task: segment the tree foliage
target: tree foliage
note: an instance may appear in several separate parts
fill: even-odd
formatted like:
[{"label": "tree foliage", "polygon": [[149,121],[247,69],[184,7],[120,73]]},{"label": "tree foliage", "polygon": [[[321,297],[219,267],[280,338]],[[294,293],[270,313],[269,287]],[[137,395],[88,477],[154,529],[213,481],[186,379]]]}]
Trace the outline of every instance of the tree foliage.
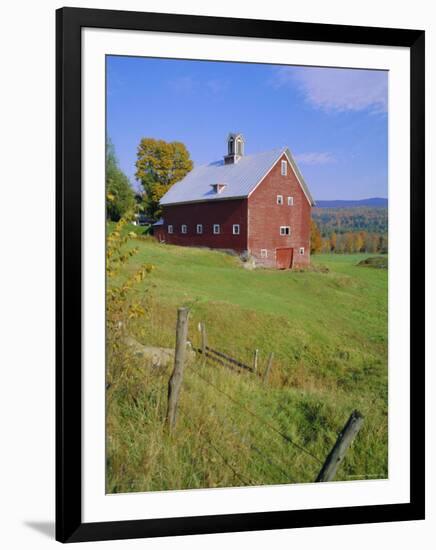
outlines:
[{"label": "tree foliage", "polygon": [[137,237],[134,232],[127,232],[128,224],[131,220],[129,216],[124,216],[118,221],[112,229],[109,223],[106,244],[106,272],[107,280],[106,303],[106,347],[108,360],[107,381],[109,385],[116,384],[127,368],[124,359],[125,339],[129,334],[130,322],[135,319],[144,316],[148,298],[143,288],[138,294],[138,286],[155,267],[151,264],[143,264],[125,277],[120,278],[120,274],[125,273],[131,257],[136,255],[139,249],[131,245]]},{"label": "tree foliage", "polygon": [[323,243],[320,231],[318,226],[314,220],[311,220],[311,230],[310,241],[311,253],[313,254],[322,250],[322,247]]},{"label": "tree foliage", "polygon": [[333,233],[328,237],[322,238],[322,252],[345,253],[357,253],[361,252],[372,253],[379,253],[386,254],[388,251],[388,234],[371,233],[364,231],[355,232],[357,231],[337,234]]},{"label": "tree foliage", "polygon": [[168,142],[151,138],[144,138],[140,141],[137,152],[136,171],[135,176],[141,183],[146,195],[145,201],[147,213],[156,220],[161,214],[159,203],[162,196],[168,191],[170,187],[183,178],[192,170],[193,164],[186,146],[180,142]]},{"label": "tree foliage", "polygon": [[348,208],[313,208],[312,217],[319,229],[322,240],[321,248],[322,252],[349,253],[363,252],[370,253],[388,253],[388,209],[379,207],[350,207]]},{"label": "tree foliage", "polygon": [[330,249],[331,251],[335,251],[337,243],[337,236],[335,232],[333,232],[330,236]]},{"label": "tree foliage", "polygon": [[346,233],[350,231],[364,231],[382,234],[388,232],[388,209],[381,207],[353,207],[345,208],[312,208],[312,216],[320,228],[322,236],[325,237],[329,235],[333,232],[340,234]]},{"label": "tree foliage", "polygon": [[106,145],[106,211],[108,220],[117,221],[134,209],[135,203],[134,193],[130,185],[129,180],[119,167],[113,144],[109,139]]}]

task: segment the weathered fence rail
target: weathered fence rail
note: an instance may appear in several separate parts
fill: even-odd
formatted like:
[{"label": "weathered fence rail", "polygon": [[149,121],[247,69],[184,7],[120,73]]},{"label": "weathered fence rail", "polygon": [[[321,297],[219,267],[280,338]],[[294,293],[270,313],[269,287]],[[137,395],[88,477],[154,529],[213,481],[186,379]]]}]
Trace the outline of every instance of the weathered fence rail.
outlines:
[{"label": "weathered fence rail", "polygon": [[[223,360],[218,357],[207,351],[205,351],[204,354],[204,359],[210,359],[216,363],[217,363],[225,367],[235,370],[235,368]],[[202,350],[198,347],[196,351],[197,351],[203,354]]]},{"label": "weathered fence rail", "polygon": [[253,368],[230,356],[224,353],[214,349],[206,345],[206,356],[213,358],[216,356],[221,359],[222,359],[224,363],[227,362],[240,368],[240,369],[244,369],[249,371],[254,372]]}]

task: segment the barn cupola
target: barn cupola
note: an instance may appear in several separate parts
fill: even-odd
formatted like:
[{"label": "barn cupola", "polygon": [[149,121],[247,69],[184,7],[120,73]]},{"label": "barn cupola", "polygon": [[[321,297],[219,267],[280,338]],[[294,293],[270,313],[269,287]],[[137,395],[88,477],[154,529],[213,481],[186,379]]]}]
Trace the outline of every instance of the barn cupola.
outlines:
[{"label": "barn cupola", "polygon": [[224,156],[224,160],[225,164],[233,164],[237,163],[244,154],[244,139],[241,133],[230,133],[228,137],[228,150],[227,155]]}]

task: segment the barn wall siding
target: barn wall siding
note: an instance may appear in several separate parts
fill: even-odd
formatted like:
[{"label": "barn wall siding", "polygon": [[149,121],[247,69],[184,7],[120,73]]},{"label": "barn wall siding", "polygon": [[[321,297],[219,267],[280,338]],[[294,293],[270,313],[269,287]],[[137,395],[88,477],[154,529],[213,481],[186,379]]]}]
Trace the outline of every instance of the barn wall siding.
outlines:
[{"label": "barn wall siding", "polygon": [[[240,253],[247,250],[247,199],[237,199],[235,200],[217,200],[213,202],[196,203],[164,206],[163,211],[165,242],[172,244],[184,246],[200,246],[223,249],[231,249]],[[233,224],[240,224],[240,235],[232,235]],[[213,235],[213,224],[220,224],[221,230],[219,235]],[[203,224],[203,235],[196,234],[196,224]],[[181,234],[181,224],[187,224],[187,234]],[[174,233],[168,234],[168,225],[173,225]]]},{"label": "barn wall siding", "polygon": [[[248,243],[248,248],[258,262],[267,266],[276,266],[276,249],[286,247],[294,248],[293,267],[304,266],[310,264],[310,233],[311,207],[289,163],[288,163],[286,176],[281,176],[281,160],[287,160],[284,154],[265,178],[252,193],[248,199],[249,236]],[[280,226],[290,226],[292,233],[288,236],[280,236]],[[277,205],[277,195],[283,195],[284,205]],[[266,249],[269,256],[265,259],[261,259],[261,249]],[[294,201],[293,207],[287,205],[287,196],[292,196]],[[299,254],[299,247],[305,247],[304,255]]]}]

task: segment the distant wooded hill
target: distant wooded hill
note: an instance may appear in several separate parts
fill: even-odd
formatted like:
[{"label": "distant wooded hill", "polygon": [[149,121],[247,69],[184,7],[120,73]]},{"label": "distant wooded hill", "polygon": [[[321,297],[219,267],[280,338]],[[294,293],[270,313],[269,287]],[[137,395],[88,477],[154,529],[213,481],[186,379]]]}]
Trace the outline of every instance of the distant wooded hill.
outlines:
[{"label": "distant wooded hill", "polygon": [[[348,232],[355,232],[364,231],[374,233],[385,234],[388,230],[388,208],[379,206],[351,206],[347,207],[343,206],[341,207],[317,207],[312,209],[312,217],[317,224],[323,237],[329,236],[334,232],[340,234]],[[340,201],[329,201],[332,202],[342,202]]]},{"label": "distant wooded hill", "polygon": [[359,200],[317,200],[315,205],[319,208],[340,208],[363,207],[367,207],[388,208],[388,199],[384,198],[374,197],[376,198],[371,198]]},{"label": "distant wooded hill", "polygon": [[[314,252],[319,251],[341,253],[365,252],[372,253],[387,253],[388,247],[388,208],[379,206],[352,206],[342,207],[317,207],[312,209],[312,217],[318,228],[320,237],[315,248],[310,248]],[[335,202],[352,202],[350,201],[330,201]]]}]

